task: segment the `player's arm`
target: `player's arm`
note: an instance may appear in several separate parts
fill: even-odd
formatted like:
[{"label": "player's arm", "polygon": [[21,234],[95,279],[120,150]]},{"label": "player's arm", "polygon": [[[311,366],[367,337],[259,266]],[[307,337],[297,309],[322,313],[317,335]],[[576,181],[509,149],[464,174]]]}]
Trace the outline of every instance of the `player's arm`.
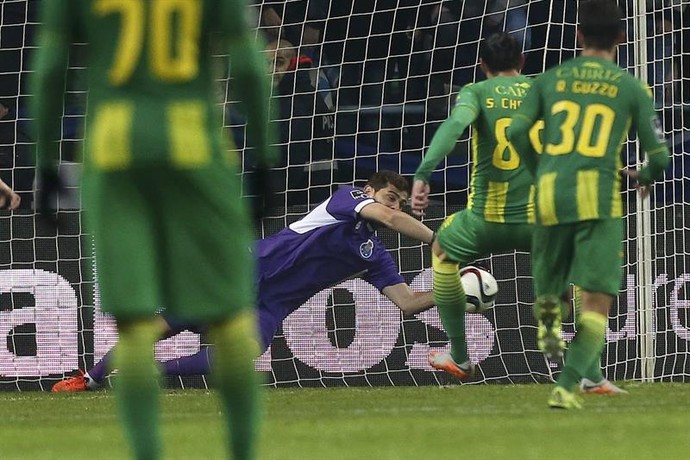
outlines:
[{"label": "player's arm", "polygon": [[401,211],[392,209],[380,203],[372,202],[361,209],[359,213],[365,219],[371,221],[376,222],[413,239],[427,243],[433,242],[434,236],[434,232],[424,224],[413,217]]},{"label": "player's arm", "polygon": [[433,295],[431,291],[423,292],[416,292],[412,290],[408,284],[404,283],[397,284],[385,287],[382,291],[383,295],[393,302],[404,314],[409,315],[418,313],[429,309],[434,306]]},{"label": "player's arm", "polygon": [[33,72],[31,83],[34,96],[31,100],[31,110],[35,118],[35,134],[37,138],[37,167],[40,174],[52,174],[56,176],[59,159],[59,143],[61,136],[61,117],[64,98],[65,77],[68,64],[68,55],[74,29],[70,21],[75,15],[74,5],[67,5],[63,2],[54,2],[44,2],[41,6],[41,17],[42,25],[39,30],[38,47],[34,55]]},{"label": "player's arm", "polygon": [[8,185],[0,179],[0,208],[15,209],[20,205],[21,199],[19,195]]},{"label": "player's arm", "polygon": [[506,132],[507,138],[519,154],[521,159],[530,172],[535,173],[538,159],[537,153],[532,144],[530,138],[530,132],[536,121],[542,118],[541,98],[539,88],[539,83],[540,79],[535,79],[532,84],[525,98],[519,108],[512,117],[511,123]]},{"label": "player's arm", "polygon": [[640,84],[646,86],[640,92],[639,97],[634,98],[638,105],[637,109],[633,115],[633,126],[637,133],[640,143],[641,148],[646,152],[648,159],[648,163],[644,166],[635,172],[631,171],[627,174],[634,178],[641,185],[649,185],[663,176],[664,171],[668,166],[670,162],[670,153],[663,134],[663,130],[657,115],[654,109],[653,101],[651,94],[646,85]]},{"label": "player's arm", "polygon": [[[68,63],[69,48],[77,33],[77,27],[73,22],[76,17],[77,6],[70,2],[45,2],[41,7],[41,17],[42,25],[39,32],[38,48],[34,56],[32,80],[30,84],[34,96],[31,100],[30,109],[35,119],[34,129],[37,142],[37,174],[39,186],[36,192],[35,208],[42,214],[50,212],[53,200],[61,193],[62,187],[58,172],[61,132],[61,118],[64,101],[64,93],[66,74]],[[53,224],[58,223],[51,218]]]},{"label": "player's arm", "polygon": [[242,104],[242,110],[247,119],[247,134],[248,144],[255,148],[256,161],[262,166],[273,166],[278,160],[278,151],[273,147],[276,137],[270,121],[271,106],[270,99],[271,84],[266,69],[266,62],[263,54],[264,44],[254,31],[250,31],[248,24],[247,16],[251,11],[244,0],[229,0],[221,3],[221,12],[225,33],[228,39],[228,49],[231,60],[230,73],[232,80],[232,91]]},{"label": "player's arm", "polygon": [[469,125],[477,118],[479,111],[479,102],[471,84],[462,89],[458,96],[456,104],[449,118],[442,123],[434,135],[430,145],[415,173],[411,199],[412,211],[419,215],[428,205],[428,195],[429,191],[428,182],[433,171],[440,162],[451,153],[458,139]]}]

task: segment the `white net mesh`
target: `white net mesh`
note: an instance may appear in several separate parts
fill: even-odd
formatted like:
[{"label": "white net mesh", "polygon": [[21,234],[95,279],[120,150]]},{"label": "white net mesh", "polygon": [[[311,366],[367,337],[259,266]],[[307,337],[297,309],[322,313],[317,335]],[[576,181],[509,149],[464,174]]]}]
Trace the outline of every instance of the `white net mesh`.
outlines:
[{"label": "white net mesh", "polygon": [[[526,56],[525,74],[534,75],[576,55],[577,1],[473,1],[365,0],[330,2],[323,0],[265,1],[256,7],[259,30],[269,44],[276,81],[273,93],[284,161],[273,174],[277,194],[262,234],[270,235],[301,216],[339,184],[360,184],[375,170],[388,169],[412,174],[461,85],[483,78],[477,66],[479,40],[495,30],[511,30],[523,44]],[[99,313],[93,278],[91,242],[82,229],[78,198],[60,204],[63,227],[58,237],[35,221],[32,205],[34,143],[28,127],[28,61],[35,39],[39,1],[6,0],[0,4],[0,101],[7,110],[0,119],[0,177],[22,195],[22,209],[0,214],[0,345],[0,384],[0,388],[42,388],[79,368],[90,368],[117,339],[111,320]],[[690,146],[690,7],[682,1],[625,1],[628,38],[619,51],[619,64],[649,82],[673,153],[673,166],[656,189],[647,211],[636,201],[634,191],[625,192],[628,203],[625,278],[610,320],[602,368],[609,379],[687,379],[690,374],[690,320],[685,285],[690,278],[687,268],[686,159]],[[287,319],[269,351],[257,361],[257,368],[267,372],[271,384],[315,386],[449,383],[447,376],[431,372],[426,360],[429,348],[447,346],[436,309],[412,317],[404,316],[371,286],[356,278],[319,293]],[[549,380],[559,367],[546,361],[536,347],[528,254],[503,254],[481,261],[498,278],[500,291],[495,309],[467,317],[470,354],[481,370],[475,382],[528,382]],[[465,135],[431,178],[433,205],[424,221],[435,229],[445,216],[465,206],[468,189],[469,138]],[[83,46],[73,52],[63,130],[63,168],[70,184],[77,184],[80,131],[86,97],[80,56]],[[416,289],[430,289],[428,248],[382,230],[379,236],[396,258],[405,279]],[[187,332],[158,346],[158,357],[163,360],[195,352],[204,339]],[[221,90],[225,125],[241,149],[244,143],[243,121],[231,92]],[[631,140],[624,151],[629,165],[637,162],[637,147]],[[205,379],[178,378],[176,384],[205,386]],[[575,327],[571,321],[565,328],[565,338],[571,340]]]}]

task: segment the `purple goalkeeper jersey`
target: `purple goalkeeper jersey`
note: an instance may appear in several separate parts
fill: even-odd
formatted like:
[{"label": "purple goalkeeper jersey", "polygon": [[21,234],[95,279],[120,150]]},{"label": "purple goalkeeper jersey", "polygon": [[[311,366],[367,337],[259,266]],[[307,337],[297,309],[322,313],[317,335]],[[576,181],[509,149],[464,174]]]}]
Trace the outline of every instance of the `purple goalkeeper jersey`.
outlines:
[{"label": "purple goalkeeper jersey", "polygon": [[386,287],[404,282],[393,259],[376,236],[371,225],[360,216],[360,211],[366,206],[375,202],[373,198],[367,196],[362,189],[351,187],[341,187],[329,198],[304,217],[271,237],[258,241],[256,248],[258,263],[258,291],[261,332],[264,343],[269,343],[283,319],[320,291],[354,276],[359,276],[370,283],[380,291]]}]

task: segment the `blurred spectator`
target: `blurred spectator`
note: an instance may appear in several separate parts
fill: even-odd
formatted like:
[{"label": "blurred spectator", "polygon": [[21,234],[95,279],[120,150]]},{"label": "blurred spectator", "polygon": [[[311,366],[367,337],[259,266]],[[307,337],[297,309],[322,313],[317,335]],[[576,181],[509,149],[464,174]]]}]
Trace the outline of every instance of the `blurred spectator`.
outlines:
[{"label": "blurred spectator", "polygon": [[264,7],[262,0],[255,0],[254,5],[258,7],[259,27],[268,41],[280,38],[282,25],[282,18],[276,9],[268,5]]},{"label": "blurred spectator", "polygon": [[674,80],[674,64],[673,60],[675,44],[674,22],[679,23],[679,19],[674,21],[674,13],[666,8],[665,10],[656,10],[648,16],[647,34],[651,39],[647,41],[648,67],[648,81],[654,92],[655,105],[657,109],[668,109],[672,107],[674,100],[673,84]]},{"label": "blurred spectator", "polygon": [[444,88],[449,84],[459,87],[483,77],[477,72],[478,54],[478,46],[482,35],[483,21],[486,9],[486,0],[473,1],[475,2],[448,1],[435,5],[425,12],[429,15],[420,19],[420,25],[430,25],[432,28],[426,28],[427,34],[422,35],[423,46],[430,50],[430,73],[432,80],[430,84],[431,94],[448,93]]},{"label": "blurred spectator", "polygon": [[577,6],[578,2],[570,0],[533,1],[529,6],[528,19],[530,26],[530,33],[531,49],[525,54],[526,60],[523,74],[530,75],[537,75],[566,60],[576,56],[578,48],[576,44],[577,12]]},{"label": "blurred spectator", "polygon": [[[458,88],[468,83],[484,79],[483,74],[477,71],[478,55],[478,48],[481,38],[502,30],[515,34],[526,50],[531,46],[531,31],[528,26],[528,0],[478,0],[470,1],[452,0],[423,5],[420,7],[415,29],[415,51],[426,50],[429,62],[428,66],[421,64],[420,68],[427,67],[426,71],[416,71],[415,75],[431,75],[432,81],[429,90],[431,94],[447,93],[449,83]],[[420,59],[415,59],[415,66],[420,66]],[[412,97],[420,97],[414,92]]]},{"label": "blurred spectator", "polygon": [[276,200],[270,204],[278,206],[313,205],[325,200],[332,192],[331,185],[339,180],[339,166],[334,154],[334,116],[312,84],[309,75],[312,60],[305,56],[298,56],[296,48],[288,40],[276,40],[267,45],[267,56],[273,70],[274,100],[278,101],[279,114],[276,122],[280,124],[279,128],[281,149],[283,153],[281,162],[272,172],[271,181]]},{"label": "blurred spectator", "polygon": [[[505,31],[513,35],[522,46],[524,52],[531,48],[531,31],[528,25],[528,0],[493,0],[488,3],[485,23],[490,23],[488,28],[492,28],[496,31]],[[488,30],[483,33],[484,37],[488,35]]]},{"label": "blurred spectator", "polygon": [[298,54],[307,55],[315,62],[318,56],[317,47],[321,42],[323,29],[329,10],[329,2],[325,0],[255,0],[261,7],[261,24],[270,40],[286,39],[297,47]]},{"label": "blurred spectator", "polygon": [[313,63],[312,69],[309,73],[312,84],[320,93],[330,108],[335,107],[331,91],[332,87],[327,68],[323,67],[321,61],[321,44],[323,36],[323,31],[330,7],[328,0],[255,0],[255,4],[259,5],[261,18],[260,26],[268,42],[280,39],[285,39],[296,46],[298,55],[307,55]]},{"label": "blurred spectator", "polygon": [[[421,0],[355,0],[348,2],[332,2],[324,31],[324,41],[322,50],[323,64],[329,67],[331,81],[337,88],[336,102],[339,114],[339,134],[352,135],[360,143],[382,149],[380,139],[381,130],[391,121],[384,118],[382,107],[390,103],[401,103],[404,99],[404,92],[411,42],[408,31],[410,20]],[[400,117],[400,110],[394,116]],[[396,129],[400,126],[399,120]]]}]

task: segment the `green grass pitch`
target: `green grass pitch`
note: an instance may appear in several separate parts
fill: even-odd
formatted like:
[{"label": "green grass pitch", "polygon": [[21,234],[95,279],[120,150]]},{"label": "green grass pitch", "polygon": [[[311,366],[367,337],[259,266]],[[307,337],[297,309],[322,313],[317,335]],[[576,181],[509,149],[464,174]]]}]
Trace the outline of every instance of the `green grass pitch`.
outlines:
[{"label": "green grass pitch", "polygon": [[[266,389],[260,459],[303,460],[374,459],[378,460],[469,459],[686,459],[690,450],[690,385],[680,383],[626,384],[630,394],[616,397],[586,396],[584,411],[551,411],[545,404],[551,385],[463,385],[444,387],[301,389]],[[112,390],[74,394],[0,392],[0,458],[6,460],[29,459],[129,459],[115,413]],[[200,390],[165,391],[162,401],[165,459],[224,459],[222,428],[217,401],[212,393]]]}]

